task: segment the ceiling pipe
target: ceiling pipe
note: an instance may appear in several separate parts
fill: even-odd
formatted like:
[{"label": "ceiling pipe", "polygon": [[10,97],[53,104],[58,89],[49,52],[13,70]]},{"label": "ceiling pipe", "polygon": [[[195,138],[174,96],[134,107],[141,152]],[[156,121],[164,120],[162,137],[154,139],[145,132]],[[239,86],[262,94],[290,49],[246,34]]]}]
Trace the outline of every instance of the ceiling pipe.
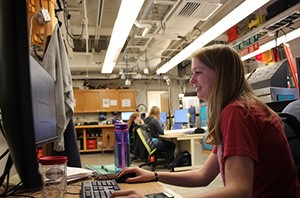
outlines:
[{"label": "ceiling pipe", "polygon": [[95,39],[97,43],[100,38],[100,32],[102,20],[103,8],[103,0],[99,0],[98,9],[97,18],[97,22],[95,32]]},{"label": "ceiling pipe", "polygon": [[174,5],[177,3],[172,0],[170,1],[162,0],[154,0],[154,4],[167,5]]},{"label": "ceiling pipe", "polygon": [[85,26],[85,32],[86,48],[86,53],[89,53],[89,39],[88,24],[87,9],[86,0],[83,0],[84,12],[84,21],[83,19]]},{"label": "ceiling pipe", "polygon": [[144,30],[142,34],[143,37],[145,37],[152,27],[152,25],[150,24],[140,23],[140,22],[136,20],[134,24],[139,28],[141,29],[145,29]]}]

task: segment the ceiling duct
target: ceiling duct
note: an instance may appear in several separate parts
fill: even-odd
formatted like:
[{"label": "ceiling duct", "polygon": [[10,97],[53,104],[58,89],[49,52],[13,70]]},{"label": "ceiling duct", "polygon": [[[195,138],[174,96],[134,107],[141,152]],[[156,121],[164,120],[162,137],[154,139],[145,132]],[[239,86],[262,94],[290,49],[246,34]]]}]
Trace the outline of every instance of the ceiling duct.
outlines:
[{"label": "ceiling duct", "polygon": [[[102,50],[106,51],[108,47],[110,37],[108,36],[101,36],[99,40],[95,39],[95,36],[91,35],[90,34],[88,41],[89,42],[88,45],[89,49],[87,50],[90,52],[101,52]],[[73,41],[74,48],[73,51],[76,52],[86,52],[86,40],[88,39],[78,39],[74,38]]]},{"label": "ceiling duct", "polygon": [[210,16],[216,12],[218,8],[222,5],[219,1],[214,0],[208,1],[210,0],[183,0],[175,11],[170,18],[171,19],[167,19],[165,33],[169,34],[186,35],[190,29],[190,28],[195,26],[199,21],[204,21],[208,20]]}]

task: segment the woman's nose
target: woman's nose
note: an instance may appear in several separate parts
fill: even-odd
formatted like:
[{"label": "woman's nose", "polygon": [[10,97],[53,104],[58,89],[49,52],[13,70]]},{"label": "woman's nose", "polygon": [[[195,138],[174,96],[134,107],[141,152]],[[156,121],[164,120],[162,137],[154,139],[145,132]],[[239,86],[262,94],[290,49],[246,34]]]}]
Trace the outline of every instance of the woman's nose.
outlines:
[{"label": "woman's nose", "polygon": [[189,82],[192,86],[194,83],[194,81],[193,74],[190,78]]}]

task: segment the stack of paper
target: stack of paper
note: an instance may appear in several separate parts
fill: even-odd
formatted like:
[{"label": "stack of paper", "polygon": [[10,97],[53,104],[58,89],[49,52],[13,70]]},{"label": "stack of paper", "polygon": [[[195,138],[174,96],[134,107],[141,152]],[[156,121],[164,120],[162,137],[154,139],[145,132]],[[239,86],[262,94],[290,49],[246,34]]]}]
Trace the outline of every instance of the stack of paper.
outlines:
[{"label": "stack of paper", "polygon": [[86,169],[75,167],[67,167],[67,182],[69,182],[77,180],[84,178],[85,178],[92,175],[93,171],[92,170]]}]

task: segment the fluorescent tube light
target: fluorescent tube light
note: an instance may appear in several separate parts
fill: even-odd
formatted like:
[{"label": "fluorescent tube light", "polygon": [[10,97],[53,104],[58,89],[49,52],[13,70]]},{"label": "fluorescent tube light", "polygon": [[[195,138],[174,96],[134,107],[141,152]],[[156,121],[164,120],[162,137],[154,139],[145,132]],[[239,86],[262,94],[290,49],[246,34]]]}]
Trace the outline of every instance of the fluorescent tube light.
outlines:
[{"label": "fluorescent tube light", "polygon": [[132,27],[139,13],[144,2],[144,0],[122,0],[121,3],[117,18],[115,22],[111,38],[105,58],[101,73],[112,73],[113,70],[115,66],[116,62],[129,34]]},{"label": "fluorescent tube light", "polygon": [[270,0],[246,0],[231,12],[213,26],[208,30],[202,34],[202,35],[176,55],[156,71],[157,74],[165,73],[167,72],[174,67],[187,58],[195,51],[200,48],[204,46],[227,30],[258,9],[268,2]]},{"label": "fluorescent tube light", "polygon": [[[261,46],[259,46],[259,49],[253,52],[242,57],[241,58],[242,61],[246,60],[257,55],[273,48],[276,47],[276,43],[275,40],[273,40],[271,41],[266,43]],[[299,37],[300,37],[300,28],[298,28],[287,34],[279,37],[278,39],[277,37],[277,46],[282,45],[280,44],[285,43],[293,40]]]}]

